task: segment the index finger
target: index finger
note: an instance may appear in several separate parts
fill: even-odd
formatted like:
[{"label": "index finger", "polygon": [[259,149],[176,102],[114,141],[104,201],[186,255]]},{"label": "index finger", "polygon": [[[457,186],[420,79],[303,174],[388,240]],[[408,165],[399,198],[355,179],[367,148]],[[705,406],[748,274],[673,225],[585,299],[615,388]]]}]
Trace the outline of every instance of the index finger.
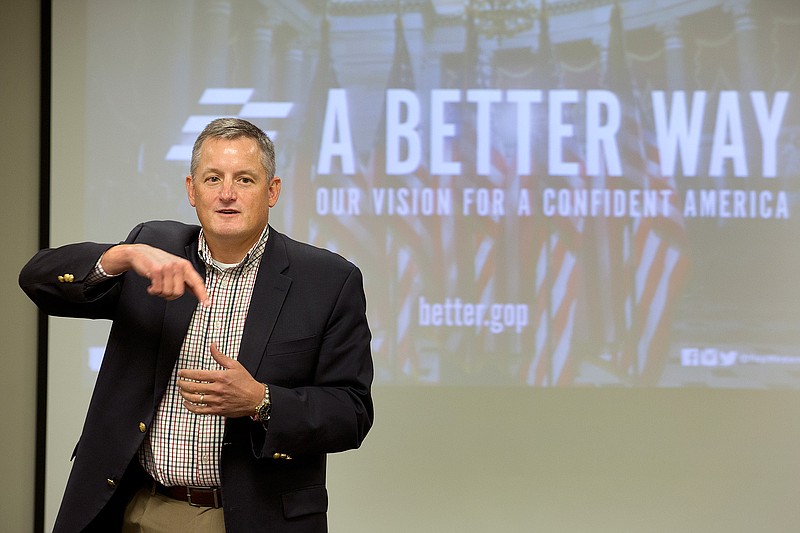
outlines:
[{"label": "index finger", "polygon": [[202,384],[212,383],[217,380],[219,371],[215,370],[195,369],[181,369],[178,373],[178,382],[183,381]]},{"label": "index finger", "polygon": [[204,307],[209,307],[211,304],[203,279],[194,269],[191,265],[188,265],[186,274],[184,278],[184,283],[197,298]]}]

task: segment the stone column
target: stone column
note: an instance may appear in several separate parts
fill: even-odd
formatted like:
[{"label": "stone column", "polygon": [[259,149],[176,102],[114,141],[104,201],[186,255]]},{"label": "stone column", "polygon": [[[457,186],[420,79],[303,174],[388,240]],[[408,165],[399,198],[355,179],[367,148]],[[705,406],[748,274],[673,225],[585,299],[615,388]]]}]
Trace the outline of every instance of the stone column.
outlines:
[{"label": "stone column", "polygon": [[273,93],[272,83],[275,78],[275,61],[273,55],[273,40],[275,23],[269,20],[265,11],[255,23],[252,35],[251,75],[252,85],[255,90],[253,101],[268,100]]},{"label": "stone column", "polygon": [[757,30],[754,18],[752,14],[752,5],[751,0],[725,0],[722,10],[733,15],[736,35],[736,44],[739,58],[740,78],[740,86],[742,90],[749,91],[757,88],[761,80],[757,41]]},{"label": "stone column", "polygon": [[660,22],[656,25],[656,29],[663,35],[664,39],[666,65],[668,85],[667,89],[672,90],[681,90],[686,89],[684,70],[684,45],[680,30],[681,28],[680,19],[674,18]]},{"label": "stone column", "polygon": [[[749,92],[760,88],[762,81],[755,20],[752,14],[752,0],[726,0],[723,4],[723,11],[733,14],[736,38],[736,45],[739,61],[739,93],[740,103],[749,105]],[[758,127],[754,120],[746,115],[742,117],[745,141],[748,148],[747,155],[747,165],[750,172],[761,172],[761,153],[759,149]],[[752,187],[754,180],[742,180],[746,188]]]},{"label": "stone column", "polygon": [[206,87],[227,87],[230,25],[232,10],[232,2],[228,0],[214,0],[205,5],[204,16],[204,21],[202,25],[202,32],[203,38],[198,42],[202,43],[204,66],[201,62],[201,70]]}]

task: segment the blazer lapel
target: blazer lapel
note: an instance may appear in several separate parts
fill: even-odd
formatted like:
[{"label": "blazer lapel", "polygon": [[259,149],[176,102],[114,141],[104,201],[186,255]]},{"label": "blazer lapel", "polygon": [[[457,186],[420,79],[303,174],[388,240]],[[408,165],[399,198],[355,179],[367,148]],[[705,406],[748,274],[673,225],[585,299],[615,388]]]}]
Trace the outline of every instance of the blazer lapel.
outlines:
[{"label": "blazer lapel", "polygon": [[239,352],[238,360],[253,376],[257,373],[265,352],[267,343],[273,330],[282,306],[292,282],[291,278],[282,274],[289,266],[284,237],[270,227],[268,241],[259,268],[245,324]]},{"label": "blazer lapel", "polygon": [[[165,391],[194,312],[198,304],[197,298],[192,294],[187,292],[180,298],[166,303],[162,332],[155,377],[154,405],[158,405]],[[205,281],[206,270],[197,253],[198,243],[196,237],[185,249],[186,257],[193,265],[195,269]]]}]

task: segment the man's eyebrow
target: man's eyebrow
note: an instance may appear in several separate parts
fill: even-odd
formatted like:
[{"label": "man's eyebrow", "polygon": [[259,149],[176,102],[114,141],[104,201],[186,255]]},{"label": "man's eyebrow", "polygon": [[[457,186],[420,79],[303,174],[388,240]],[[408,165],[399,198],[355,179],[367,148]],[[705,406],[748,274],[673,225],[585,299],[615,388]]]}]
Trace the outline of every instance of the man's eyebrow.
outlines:
[{"label": "man's eyebrow", "polygon": [[[255,169],[243,169],[235,172],[233,175],[236,176],[246,175],[256,177],[258,177],[258,171]],[[200,175],[217,174],[223,175],[226,173],[221,170],[216,168],[211,167],[206,169],[201,169]]]}]

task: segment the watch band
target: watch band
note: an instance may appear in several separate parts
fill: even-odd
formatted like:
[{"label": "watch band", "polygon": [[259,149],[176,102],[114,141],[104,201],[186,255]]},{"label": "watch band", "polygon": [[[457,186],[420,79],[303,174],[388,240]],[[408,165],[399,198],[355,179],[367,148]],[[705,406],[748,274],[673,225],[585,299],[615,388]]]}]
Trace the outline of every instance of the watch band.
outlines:
[{"label": "watch band", "polygon": [[265,383],[263,383],[265,390],[264,397],[261,403],[255,407],[255,412],[252,416],[253,420],[261,423],[266,430],[271,416],[271,403],[269,386]]}]

